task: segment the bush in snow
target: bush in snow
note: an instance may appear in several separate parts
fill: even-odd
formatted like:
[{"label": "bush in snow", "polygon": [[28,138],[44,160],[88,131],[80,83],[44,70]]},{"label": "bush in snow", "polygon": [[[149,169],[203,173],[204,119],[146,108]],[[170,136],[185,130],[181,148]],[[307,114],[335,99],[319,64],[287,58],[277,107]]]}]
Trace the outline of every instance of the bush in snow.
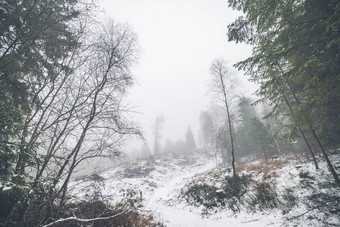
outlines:
[{"label": "bush in snow", "polygon": [[244,176],[239,176],[235,179],[229,176],[225,178],[225,183],[219,188],[206,184],[198,184],[192,183],[184,193],[184,198],[185,196],[187,202],[192,205],[199,206],[203,205],[207,210],[217,208],[227,208],[235,212],[240,211],[240,205],[243,204],[243,198],[247,191],[248,186],[252,180],[250,175],[242,175]]},{"label": "bush in snow", "polygon": [[251,196],[251,199],[247,206],[251,209],[249,210],[255,211],[258,209],[262,211],[262,210],[276,208],[280,203],[279,199],[278,201],[278,196],[276,192],[276,188],[275,185],[270,182],[262,181],[260,182],[255,182],[253,186],[253,196]]},{"label": "bush in snow", "polygon": [[31,195],[30,191],[27,187],[18,185],[14,185],[11,187],[7,187],[9,188],[4,187],[0,188],[0,223],[5,223],[13,221],[15,222],[19,220],[20,220],[23,215],[23,207],[25,207],[27,203],[30,199],[32,195]]}]

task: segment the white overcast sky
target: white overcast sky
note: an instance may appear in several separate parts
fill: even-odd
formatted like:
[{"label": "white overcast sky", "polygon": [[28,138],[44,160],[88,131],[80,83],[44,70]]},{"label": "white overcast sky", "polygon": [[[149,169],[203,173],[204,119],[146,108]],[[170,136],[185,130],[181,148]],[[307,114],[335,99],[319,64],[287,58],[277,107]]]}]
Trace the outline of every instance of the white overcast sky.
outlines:
[{"label": "white overcast sky", "polygon": [[[213,60],[217,58],[224,58],[231,65],[249,56],[252,49],[248,46],[228,42],[227,35],[227,26],[241,13],[231,10],[228,6],[226,0],[102,0],[101,5],[105,11],[106,16],[118,22],[128,23],[137,34],[142,51],[140,60],[134,71],[137,81],[136,85],[130,90],[129,100],[136,105],[135,110],[140,113],[134,116],[141,126],[149,145],[152,146],[152,126],[157,115],[163,114],[166,120],[164,124],[163,142],[167,139],[176,140],[184,137],[188,124],[196,134],[199,127],[198,122],[200,111],[208,109],[211,101],[211,96],[208,92],[209,76],[209,68]],[[249,86],[250,93],[255,89],[250,83],[244,83],[245,87]],[[242,78],[244,82],[247,78]]]}]

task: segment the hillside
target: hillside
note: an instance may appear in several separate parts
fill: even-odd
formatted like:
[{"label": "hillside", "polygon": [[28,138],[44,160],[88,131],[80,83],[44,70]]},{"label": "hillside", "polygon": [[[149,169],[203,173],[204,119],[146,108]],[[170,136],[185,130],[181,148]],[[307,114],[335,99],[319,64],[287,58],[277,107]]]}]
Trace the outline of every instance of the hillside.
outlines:
[{"label": "hillside", "polygon": [[[152,215],[154,219],[166,226],[271,226],[340,226],[340,190],[335,186],[324,162],[320,160],[320,170],[316,171],[310,161],[284,160],[279,159],[271,161],[267,164],[263,162],[255,162],[245,165],[237,165],[239,178],[236,184],[228,168],[217,168],[213,160],[208,160],[198,155],[189,159],[175,159],[167,157],[159,157],[152,160],[138,160],[99,174],[96,174],[71,182],[70,189],[73,201],[78,201],[98,199],[113,205],[127,204],[139,212],[148,215]],[[332,155],[332,160],[339,171],[340,165],[339,156]]]}]

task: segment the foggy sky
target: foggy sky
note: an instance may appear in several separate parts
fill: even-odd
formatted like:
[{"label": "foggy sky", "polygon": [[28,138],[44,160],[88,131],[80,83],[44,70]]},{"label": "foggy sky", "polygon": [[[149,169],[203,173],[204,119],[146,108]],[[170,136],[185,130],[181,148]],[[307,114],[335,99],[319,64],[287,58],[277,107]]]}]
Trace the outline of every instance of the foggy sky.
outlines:
[{"label": "foggy sky", "polygon": [[[197,138],[198,122],[200,111],[209,109],[212,98],[208,91],[209,76],[209,68],[213,60],[217,58],[224,58],[231,65],[250,56],[251,48],[242,44],[229,43],[227,37],[227,25],[241,14],[228,8],[226,0],[102,0],[102,6],[107,16],[118,22],[128,23],[137,34],[142,51],[140,60],[134,71],[137,80],[135,85],[130,91],[128,99],[137,107],[133,109],[139,113],[133,116],[139,123],[150,146],[153,146],[152,126],[158,114],[164,114],[165,120],[163,135],[163,145],[166,139],[177,140],[183,137],[189,124]],[[244,87],[249,90],[250,95],[254,90],[254,85],[247,82],[245,77],[239,72]]]}]

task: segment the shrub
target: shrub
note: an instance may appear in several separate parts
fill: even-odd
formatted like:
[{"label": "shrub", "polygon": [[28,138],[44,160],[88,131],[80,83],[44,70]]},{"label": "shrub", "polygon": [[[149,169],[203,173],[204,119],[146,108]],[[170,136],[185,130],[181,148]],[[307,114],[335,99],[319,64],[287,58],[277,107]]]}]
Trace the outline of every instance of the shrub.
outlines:
[{"label": "shrub", "polygon": [[297,198],[294,194],[294,193],[293,189],[289,188],[286,188],[283,193],[282,196],[283,201],[288,208],[291,208],[296,205],[297,199]]},{"label": "shrub", "polygon": [[30,191],[28,188],[15,185],[8,189],[1,188],[0,191],[0,223],[4,223],[7,221],[15,221],[19,220],[23,217],[26,204],[27,202],[30,198]]},{"label": "shrub", "polygon": [[276,208],[280,202],[279,202],[277,193],[276,192],[275,186],[269,182],[261,181],[263,182],[256,182],[254,186],[255,192],[250,203],[252,210],[256,210],[257,209],[262,210]]},{"label": "shrub", "polygon": [[246,175],[244,176],[238,177],[235,179],[232,177],[226,177],[226,182],[222,185],[221,189],[217,188],[217,187],[205,184],[191,184],[184,194],[187,202],[192,205],[199,206],[203,205],[207,210],[220,207],[223,208],[225,207],[235,212],[239,211],[242,203],[242,199],[246,193],[249,184],[252,180],[250,175]]},{"label": "shrub", "polygon": [[216,187],[205,184],[194,184],[186,191],[184,195],[188,203],[194,205],[200,206],[201,205],[209,209],[216,207],[225,206],[225,202],[224,200],[227,196],[224,192],[220,191]]},{"label": "shrub", "polygon": [[149,167],[145,165],[146,166],[140,166],[128,168],[124,170],[124,174],[123,172],[125,178],[143,177],[144,177],[150,174],[154,169],[154,167]]},{"label": "shrub", "polygon": [[309,172],[299,172],[299,177],[302,179],[307,179],[314,180],[316,179],[312,176],[310,176]]},{"label": "shrub", "polygon": [[314,182],[315,184],[315,179],[312,175],[311,177],[309,172],[299,172],[299,176],[301,179],[301,187],[305,188],[309,188],[313,187]]}]

